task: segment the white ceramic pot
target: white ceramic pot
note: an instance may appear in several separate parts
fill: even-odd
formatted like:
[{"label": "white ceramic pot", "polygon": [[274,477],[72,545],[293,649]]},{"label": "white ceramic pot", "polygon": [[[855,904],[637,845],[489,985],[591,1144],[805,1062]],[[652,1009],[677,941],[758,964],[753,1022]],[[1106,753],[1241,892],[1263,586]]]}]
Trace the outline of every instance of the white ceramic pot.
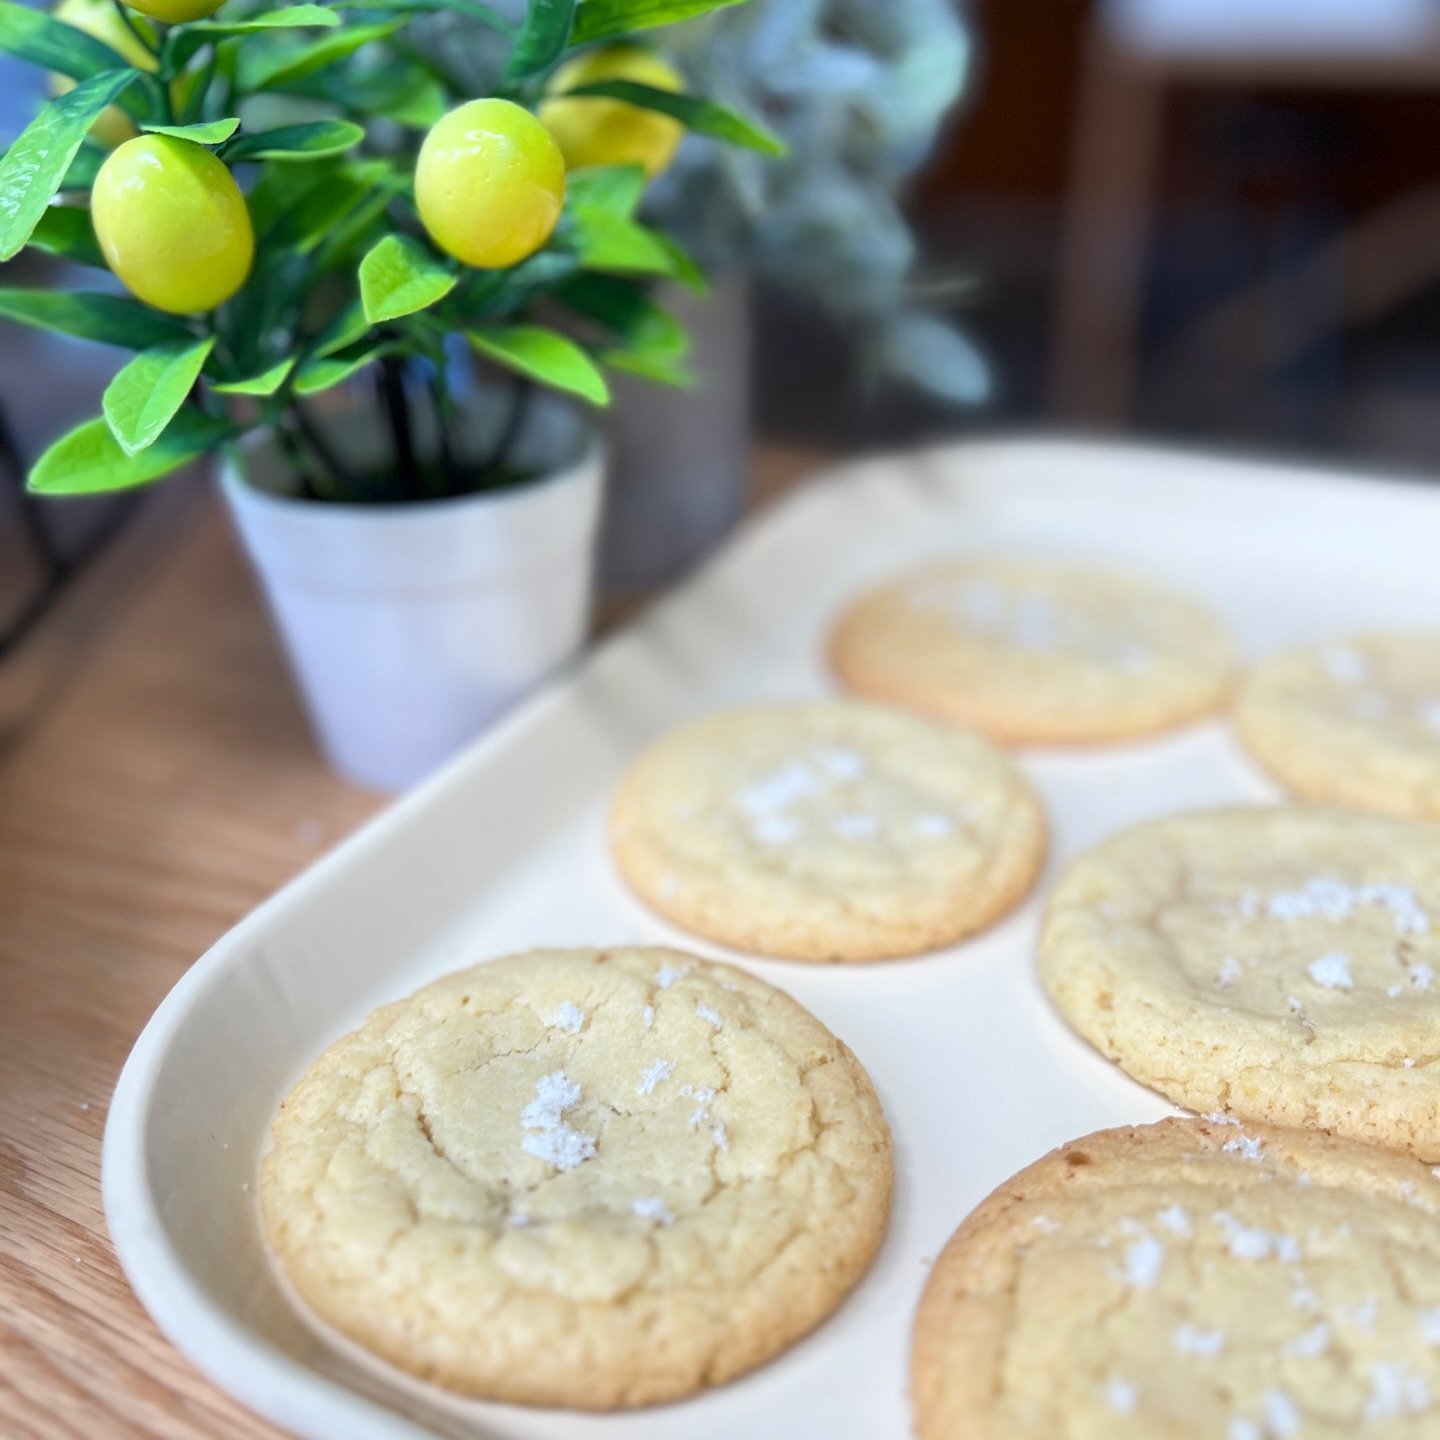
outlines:
[{"label": "white ceramic pot", "polygon": [[593,440],[571,452],[576,457],[536,481],[487,493],[407,504],[334,504],[299,498],[273,440],[266,436],[246,450],[241,466],[225,462],[220,482],[247,552],[261,581],[321,745],[333,767],[351,781],[386,792],[406,787],[454,754],[503,710],[577,652],[586,637],[603,475],[603,452]]}]

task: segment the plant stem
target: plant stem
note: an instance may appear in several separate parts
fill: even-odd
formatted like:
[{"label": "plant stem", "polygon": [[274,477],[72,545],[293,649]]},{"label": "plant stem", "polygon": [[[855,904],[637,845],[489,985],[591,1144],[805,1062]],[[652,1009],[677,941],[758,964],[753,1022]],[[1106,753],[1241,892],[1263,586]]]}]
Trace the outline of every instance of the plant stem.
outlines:
[{"label": "plant stem", "polygon": [[158,39],[153,40],[140,29],[121,0],[113,0],[114,7],[121,21],[140,45],[152,54],[159,56],[160,44]]},{"label": "plant stem", "polygon": [[522,428],[534,388],[533,382],[519,377],[512,388],[510,407],[504,423],[488,455],[479,468],[477,479],[486,483],[494,471],[498,470],[509,452]]},{"label": "plant stem", "polygon": [[452,444],[450,429],[453,416],[453,409],[442,367],[429,384],[436,415],[438,442],[441,462],[445,479],[447,496],[457,496],[464,492],[464,481]]},{"label": "plant stem", "polygon": [[358,499],[364,488],[362,481],[339,457],[306,413],[297,397],[292,400],[290,413],[294,418],[296,426],[312,450],[329,472],[339,492]]},{"label": "plant stem", "polygon": [[394,457],[398,478],[409,499],[424,499],[424,489],[415,451],[401,363],[393,357],[387,356],[380,360],[379,383],[381,397],[386,409],[392,436]]},{"label": "plant stem", "polygon": [[309,462],[300,444],[288,423],[282,418],[274,427],[277,443],[299,479],[302,497],[308,499],[323,499],[320,489],[315,483]]}]

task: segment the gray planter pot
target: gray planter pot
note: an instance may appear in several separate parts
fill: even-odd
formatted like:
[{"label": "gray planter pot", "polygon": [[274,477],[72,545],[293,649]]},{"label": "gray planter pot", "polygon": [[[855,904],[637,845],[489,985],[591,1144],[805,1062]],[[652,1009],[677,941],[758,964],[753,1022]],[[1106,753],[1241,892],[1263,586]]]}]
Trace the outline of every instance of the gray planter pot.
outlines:
[{"label": "gray planter pot", "polygon": [[642,587],[665,582],[690,568],[728,534],[743,513],[748,488],[750,452],[750,284],[739,274],[719,278],[706,298],[683,291],[667,295],[666,302],[692,335],[690,362],[701,382],[693,393],[664,388],[630,377],[615,376],[608,422],[610,477],[602,526],[599,563],[601,584],[613,587]]}]

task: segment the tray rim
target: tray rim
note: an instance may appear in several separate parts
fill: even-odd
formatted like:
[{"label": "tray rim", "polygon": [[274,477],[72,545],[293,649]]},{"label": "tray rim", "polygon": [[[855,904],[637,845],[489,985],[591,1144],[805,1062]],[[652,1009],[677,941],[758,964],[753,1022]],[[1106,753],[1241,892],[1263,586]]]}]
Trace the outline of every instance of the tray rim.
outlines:
[{"label": "tray rim", "polygon": [[146,1154],[154,1081],[170,1045],[213,980],[244,960],[247,944],[314,889],[428,809],[455,785],[461,775],[485,765],[565,696],[580,673],[605,661],[705,584],[711,574],[763,540],[767,530],[842,486],[864,485],[876,465],[951,464],[998,454],[1052,465],[1059,453],[1080,451],[1094,458],[1111,451],[1204,471],[1204,484],[1246,490],[1303,484],[1311,494],[1322,488],[1337,498],[1363,490],[1368,498],[1409,501],[1432,511],[1440,506],[1440,494],[1426,493],[1419,472],[1370,472],[1234,450],[1202,451],[1188,446],[1138,443],[1117,437],[1022,431],[847,458],[818,468],[778,501],[747,517],[724,546],[611,635],[590,647],[415,789],[395,799],[269,896],[214,942],[180,976],[143,1027],[120,1071],[108,1108],[101,1153],[101,1191],[107,1229],[126,1280],[161,1333],[186,1359],[237,1403],[280,1427],[305,1435],[332,1435],[339,1421],[348,1440],[434,1440],[435,1432],[288,1355],[247,1328],[208,1296],[176,1252],[149,1184]]}]

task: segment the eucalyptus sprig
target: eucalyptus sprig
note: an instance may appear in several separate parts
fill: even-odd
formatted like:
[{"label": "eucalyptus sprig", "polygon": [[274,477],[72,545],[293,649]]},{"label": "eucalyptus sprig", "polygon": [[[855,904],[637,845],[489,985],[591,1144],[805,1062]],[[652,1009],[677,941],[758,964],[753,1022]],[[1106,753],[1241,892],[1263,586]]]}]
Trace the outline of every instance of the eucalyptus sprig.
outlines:
[{"label": "eucalyptus sprig", "polygon": [[[51,16],[0,0],[0,48],[56,75],[55,94],[0,159],[0,261],[29,248],[118,275],[132,294],[0,286],[0,318],[134,351],[105,393],[101,415],[64,435],[32,467],[30,489],[52,496],[143,486],[261,426],[274,428],[316,498],[412,498],[486,486],[507,472],[505,455],[461,458],[449,385],[457,336],[480,365],[604,406],[607,368],[687,386],[685,333],[651,294],[658,280],[704,288],[703,276],[673,238],[636,219],[652,162],[570,166],[536,114],[565,94],[567,134],[573,139],[578,99],[612,122],[617,104],[729,144],[775,153],[780,147],[760,124],[674,86],[625,80],[626,70],[576,64],[636,34],[736,0],[531,0],[518,26],[479,0],[337,0],[333,5],[201,0],[66,0]],[[493,30],[508,50],[495,95],[477,97],[503,136],[490,168],[445,138],[466,123],[453,75],[405,36],[412,23],[435,11],[454,11]],[[373,370],[397,445],[385,475],[355,478],[339,463],[306,408],[315,396]],[[409,406],[432,402],[438,454],[415,454]]]}]

